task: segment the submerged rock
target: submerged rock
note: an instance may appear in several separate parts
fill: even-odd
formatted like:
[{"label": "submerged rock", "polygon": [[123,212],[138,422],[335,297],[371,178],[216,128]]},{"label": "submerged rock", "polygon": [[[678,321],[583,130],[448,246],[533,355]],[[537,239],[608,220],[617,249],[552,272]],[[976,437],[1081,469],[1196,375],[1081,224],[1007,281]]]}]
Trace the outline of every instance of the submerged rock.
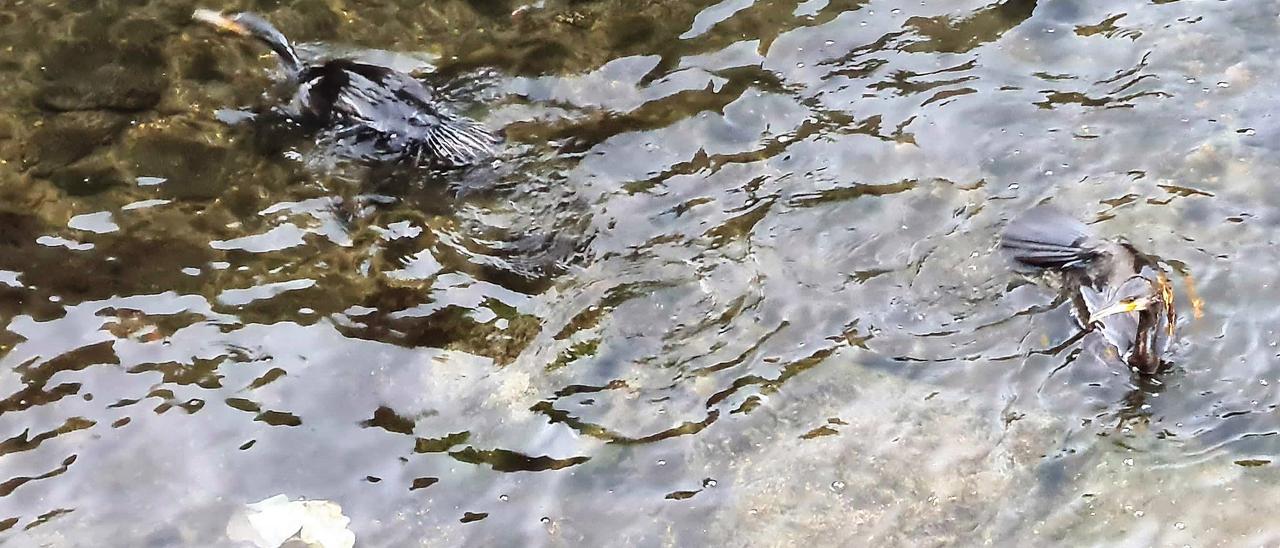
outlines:
[{"label": "submerged rock", "polygon": [[166,197],[186,199],[207,199],[221,196],[237,179],[241,170],[248,170],[248,163],[253,160],[242,154],[235,154],[228,147],[212,144],[196,130],[179,126],[157,130],[143,127],[137,131],[130,131],[125,140],[127,169],[131,168],[136,177],[151,177],[165,179],[161,189]]},{"label": "submerged rock", "polygon": [[42,67],[46,80],[38,89],[35,100],[37,107],[54,111],[97,110],[135,111],[146,110],[158,104],[168,84],[163,75],[164,60],[159,50],[151,47],[129,46],[116,47],[112,44],[98,41],[78,40],[57,44],[42,58]]},{"label": "submerged rock", "polygon": [[69,195],[76,196],[90,195],[105,191],[113,187],[122,186],[126,184],[124,177],[113,163],[100,157],[95,157],[83,162],[55,170],[49,174],[48,179],[57,187]]},{"label": "submerged rock", "polygon": [[126,122],[125,117],[105,112],[72,112],[49,117],[30,135],[24,156],[24,166],[38,176],[46,176],[55,170],[66,166],[91,154],[99,147],[109,144],[124,126]]}]

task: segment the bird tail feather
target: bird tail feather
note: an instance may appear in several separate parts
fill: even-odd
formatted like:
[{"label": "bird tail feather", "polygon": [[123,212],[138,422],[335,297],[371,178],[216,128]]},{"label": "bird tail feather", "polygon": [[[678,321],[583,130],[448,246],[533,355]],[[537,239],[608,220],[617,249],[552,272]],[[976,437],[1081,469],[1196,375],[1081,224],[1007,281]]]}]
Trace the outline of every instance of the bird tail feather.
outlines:
[{"label": "bird tail feather", "polygon": [[441,122],[426,138],[424,144],[430,156],[443,165],[454,167],[468,166],[493,155],[496,147],[502,140],[480,123],[460,116],[446,115]]}]

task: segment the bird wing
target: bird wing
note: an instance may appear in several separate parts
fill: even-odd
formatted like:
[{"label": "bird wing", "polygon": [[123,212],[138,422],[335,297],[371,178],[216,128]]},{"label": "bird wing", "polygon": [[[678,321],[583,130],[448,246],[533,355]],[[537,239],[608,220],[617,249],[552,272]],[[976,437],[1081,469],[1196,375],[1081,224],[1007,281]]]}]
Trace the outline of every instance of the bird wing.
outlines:
[{"label": "bird wing", "polygon": [[335,63],[345,79],[345,85],[338,86],[332,109],[349,123],[359,124],[389,135],[394,134],[410,138],[422,136],[426,129],[441,123],[442,117],[431,93],[426,87],[406,75],[385,67],[344,61]]},{"label": "bird wing", "polygon": [[1023,213],[1008,225],[1002,235],[1001,247],[1019,263],[1032,267],[1066,269],[1081,266],[1096,256],[1098,242],[1085,224],[1051,206],[1038,206]]},{"label": "bird wing", "polygon": [[467,165],[492,154],[500,139],[479,123],[444,110],[437,102],[430,90],[412,77],[385,67],[349,62],[344,62],[347,85],[341,86],[333,105],[334,112],[340,114],[346,121],[370,128],[389,137],[392,144],[402,146],[419,145],[438,162],[456,166]]}]

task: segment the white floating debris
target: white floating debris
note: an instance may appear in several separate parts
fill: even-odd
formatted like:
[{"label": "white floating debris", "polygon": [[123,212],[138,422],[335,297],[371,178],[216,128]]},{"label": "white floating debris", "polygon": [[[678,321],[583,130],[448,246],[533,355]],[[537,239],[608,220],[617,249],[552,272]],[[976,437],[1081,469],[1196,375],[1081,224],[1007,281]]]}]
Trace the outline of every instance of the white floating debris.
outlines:
[{"label": "white floating debris", "polygon": [[71,218],[68,223],[68,227],[77,230],[85,231],[99,234],[103,234],[115,232],[119,230],[119,226],[115,223],[110,212],[100,212],[78,215]]},{"label": "white floating debris", "polygon": [[392,240],[404,238],[415,238],[423,233],[423,229],[415,225],[408,221],[402,221],[389,224],[386,228],[376,226],[370,227],[375,231],[379,233],[384,240]]},{"label": "white floating debris", "polygon": [[304,278],[293,280],[265,284],[241,289],[227,289],[221,292],[215,299],[221,304],[231,306],[241,306],[259,300],[272,298],[285,292],[306,289],[314,286],[317,282],[313,279]]},{"label": "white floating debris", "polygon": [[6,285],[10,287],[19,288],[24,287],[20,280],[21,272],[5,270],[0,270],[0,284]]},{"label": "white floating debris", "polygon": [[93,249],[95,246],[91,243],[83,243],[56,236],[45,235],[37,238],[36,243],[48,247],[64,247],[76,251],[84,251]]},{"label": "white floating debris", "polygon": [[233,515],[226,528],[226,533],[231,540],[251,543],[258,548],[278,548],[291,541],[297,541],[314,548],[353,548],[356,536],[347,527],[351,520],[343,514],[340,506],[332,501],[316,500],[291,500],[282,494],[248,505]]},{"label": "white floating debris", "polygon": [[171,200],[163,199],[150,199],[133,202],[120,207],[122,211],[129,211],[154,207],[171,203]]}]

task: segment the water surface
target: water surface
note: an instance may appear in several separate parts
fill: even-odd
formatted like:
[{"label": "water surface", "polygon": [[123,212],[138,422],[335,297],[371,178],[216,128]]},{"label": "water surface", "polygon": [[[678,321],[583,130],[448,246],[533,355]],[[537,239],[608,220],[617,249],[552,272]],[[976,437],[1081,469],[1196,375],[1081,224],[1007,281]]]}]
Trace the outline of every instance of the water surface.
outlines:
[{"label": "water surface", "polygon": [[[1080,2],[656,0],[382,2],[249,1],[206,8],[258,10],[315,54],[351,53],[422,73],[458,108],[508,135],[496,164],[444,175],[335,162],[310,136],[243,118],[270,105],[273,61],[260,50],[190,24],[193,2],[0,0],[0,259],[0,540],[16,546],[231,546],[224,528],[237,508],[278,494],[338,502],[362,546],[956,545],[973,544],[1265,545],[1280,542],[1275,470],[1280,268],[1276,96],[1269,82],[1280,60],[1280,6],[1259,0]],[[1076,336],[1068,310],[1051,289],[1013,276],[994,248],[1001,226],[1019,212],[1047,200],[1162,260],[1177,287],[1182,324],[1170,371],[1148,383],[1107,362],[1096,340]]]}]

